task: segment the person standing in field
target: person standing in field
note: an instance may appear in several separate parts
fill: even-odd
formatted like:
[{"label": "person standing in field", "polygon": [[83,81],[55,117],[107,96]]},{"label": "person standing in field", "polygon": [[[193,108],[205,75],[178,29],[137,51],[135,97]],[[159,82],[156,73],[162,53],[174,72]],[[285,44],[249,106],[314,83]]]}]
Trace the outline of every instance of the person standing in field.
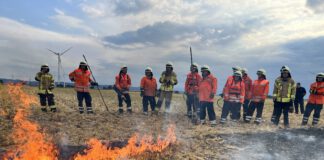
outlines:
[{"label": "person standing in field", "polygon": [[300,113],[303,114],[304,114],[304,96],[306,95],[306,91],[304,87],[302,87],[300,83],[297,83],[296,94],[294,103],[295,109],[295,113],[298,114],[299,114],[299,107],[300,109]]},{"label": "person standing in field", "polygon": [[200,122],[202,125],[206,124],[206,119],[205,121],[206,115],[206,110],[208,113],[208,115],[211,127],[216,125],[216,115],[214,109],[214,103],[213,103],[215,95],[216,95],[217,87],[217,79],[211,74],[210,67],[206,65],[203,65],[201,69],[202,77],[201,81],[199,83],[199,90],[200,110]]},{"label": "person standing in field", "polygon": [[222,124],[226,123],[228,114],[231,113],[231,119],[235,122],[239,121],[240,110],[242,105],[244,101],[245,93],[245,87],[244,83],[242,79],[242,75],[241,71],[235,71],[232,78],[229,78],[223,89],[224,102],[222,110],[221,118],[221,122]]},{"label": "person standing in field", "polygon": [[276,104],[274,108],[276,110],[274,111],[275,115],[274,124],[277,125],[279,124],[280,117],[283,113],[284,117],[284,126],[289,129],[289,111],[293,111],[293,102],[295,98],[296,90],[296,86],[295,82],[292,78],[289,67],[285,66],[283,66],[281,70],[281,76],[276,79],[275,81],[273,93],[273,100]]},{"label": "person standing in field", "polygon": [[187,76],[185,83],[185,94],[187,97],[186,101],[187,109],[187,116],[195,121],[198,117],[196,116],[199,115],[199,97],[198,99],[199,82],[201,81],[202,77],[199,75],[198,70],[198,64],[194,63],[190,66],[190,72]]},{"label": "person standing in field", "polygon": [[47,112],[47,110],[46,106],[48,105],[50,109],[50,111],[54,112],[58,111],[56,109],[54,98],[54,94],[52,91],[54,88],[54,77],[49,72],[50,70],[48,65],[46,64],[45,64],[41,66],[40,72],[37,73],[35,77],[35,80],[39,82],[38,90],[38,94],[40,99],[41,109],[43,112]]},{"label": "person standing in field", "polygon": [[248,70],[246,68],[242,68],[242,78],[245,85],[245,97],[243,105],[243,120],[247,119],[246,118],[246,117],[248,110],[251,97],[252,81],[252,80],[248,74]]},{"label": "person standing in field", "polygon": [[259,69],[257,72],[258,79],[253,82],[251,90],[251,101],[248,110],[247,115],[245,121],[247,123],[251,121],[253,115],[255,110],[257,112],[255,121],[253,121],[257,124],[260,124],[262,120],[262,115],[265,101],[268,95],[269,91],[269,82],[266,78],[266,71],[263,69]]},{"label": "person standing in field", "polygon": [[92,98],[90,94],[90,85],[91,85],[95,86],[99,84],[95,82],[90,78],[91,74],[89,70],[88,69],[88,65],[84,62],[80,62],[79,67],[69,74],[69,79],[73,82],[74,82],[75,89],[77,93],[78,104],[79,108],[79,113],[82,114],[84,113],[83,100],[85,100],[87,113],[89,114],[93,114],[94,113],[92,109]]},{"label": "person standing in field", "polygon": [[155,109],[156,103],[155,97],[157,92],[157,82],[155,78],[153,77],[153,73],[152,68],[148,67],[145,70],[145,75],[141,80],[140,87],[141,91],[140,95],[142,98],[143,109],[143,113],[144,115],[148,115],[148,106],[150,103],[152,113],[154,113]]},{"label": "person standing in field", "polygon": [[312,125],[317,125],[320,119],[321,110],[323,109],[324,99],[324,73],[318,73],[316,77],[316,82],[312,83],[310,87],[310,93],[308,101],[304,115],[302,123],[302,125],[306,125],[308,121],[310,115],[313,110],[314,110],[313,119]]},{"label": "person standing in field", "polygon": [[174,86],[177,85],[178,82],[176,73],[173,70],[173,66],[172,62],[168,62],[166,65],[166,70],[162,72],[159,82],[161,83],[159,97],[157,104],[158,111],[159,110],[160,110],[164,101],[165,101],[165,105],[166,113],[170,112],[171,103],[172,99],[173,92],[174,90]]},{"label": "person standing in field", "polygon": [[123,65],[120,70],[118,75],[115,78],[115,83],[114,88],[117,93],[118,102],[119,110],[118,108],[118,113],[121,114],[123,113],[123,102],[124,100],[127,106],[127,111],[128,113],[132,113],[132,111],[131,98],[129,93],[131,85],[131,78],[129,74],[127,73],[128,69],[129,68],[125,65]]}]

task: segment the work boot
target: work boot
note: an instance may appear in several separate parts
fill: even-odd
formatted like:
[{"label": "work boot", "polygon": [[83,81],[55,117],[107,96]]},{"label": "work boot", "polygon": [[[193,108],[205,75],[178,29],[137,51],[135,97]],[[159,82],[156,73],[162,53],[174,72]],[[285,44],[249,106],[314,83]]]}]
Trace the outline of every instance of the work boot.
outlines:
[{"label": "work boot", "polygon": [[226,119],[225,118],[221,118],[221,119],[220,123],[223,124],[227,123],[226,122]]},{"label": "work boot", "polygon": [[143,112],[143,115],[147,116],[148,114],[148,112]]},{"label": "work boot", "polygon": [[56,112],[58,110],[55,108],[51,108],[50,111],[52,112]]},{"label": "work boot", "polygon": [[41,108],[42,113],[43,112],[47,112],[47,109],[45,108]]},{"label": "work boot", "polygon": [[216,120],[212,120],[214,121],[210,121],[211,128],[212,127],[216,127]]},{"label": "work boot", "polygon": [[305,121],[303,121],[301,125],[303,126],[307,125],[307,122]]},{"label": "work boot", "polygon": [[123,109],[119,109],[118,112],[118,114],[123,114]]},{"label": "work boot", "polygon": [[87,111],[87,114],[93,114],[95,113],[91,110],[92,111]]},{"label": "work boot", "polygon": [[79,113],[82,114],[85,112],[83,110],[79,110]]},{"label": "work boot", "polygon": [[188,110],[187,115],[189,118],[192,118],[192,113],[193,112],[189,111]]},{"label": "work boot", "polygon": [[200,120],[200,124],[203,125],[207,124],[206,123],[205,120]]},{"label": "work boot", "polygon": [[132,109],[127,109],[127,111],[130,115],[132,113]]}]

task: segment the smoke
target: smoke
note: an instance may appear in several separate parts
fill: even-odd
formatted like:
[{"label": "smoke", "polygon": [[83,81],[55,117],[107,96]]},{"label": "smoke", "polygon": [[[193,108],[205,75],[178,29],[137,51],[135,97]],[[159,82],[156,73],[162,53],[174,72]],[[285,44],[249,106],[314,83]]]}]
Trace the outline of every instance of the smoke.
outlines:
[{"label": "smoke", "polygon": [[274,133],[269,133],[247,134],[231,136],[229,134],[227,140],[230,144],[240,147],[235,151],[233,151],[233,156],[231,156],[231,159],[238,159],[242,160],[255,159],[269,160],[278,159],[314,159],[314,160],[323,158],[324,154],[321,149],[324,147],[324,137],[323,132],[319,129],[310,129],[306,130],[298,129],[293,130],[285,131],[281,131]]}]

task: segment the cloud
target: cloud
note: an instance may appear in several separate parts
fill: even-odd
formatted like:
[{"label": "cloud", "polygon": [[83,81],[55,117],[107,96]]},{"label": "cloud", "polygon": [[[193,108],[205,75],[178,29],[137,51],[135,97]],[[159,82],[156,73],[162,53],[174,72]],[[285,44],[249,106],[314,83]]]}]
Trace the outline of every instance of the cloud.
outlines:
[{"label": "cloud", "polygon": [[93,33],[93,30],[85,24],[83,20],[81,20],[81,19],[66,15],[62,10],[55,8],[56,15],[49,17],[53,20],[59,25],[64,28],[70,30],[74,29],[78,29],[87,33]]},{"label": "cloud", "polygon": [[306,5],[317,13],[320,13],[324,11],[324,1],[322,0],[307,0]]},{"label": "cloud", "polygon": [[152,8],[152,2],[149,0],[114,0],[115,7],[114,10],[117,15],[118,15],[136,14],[142,12],[149,9],[151,6]]}]

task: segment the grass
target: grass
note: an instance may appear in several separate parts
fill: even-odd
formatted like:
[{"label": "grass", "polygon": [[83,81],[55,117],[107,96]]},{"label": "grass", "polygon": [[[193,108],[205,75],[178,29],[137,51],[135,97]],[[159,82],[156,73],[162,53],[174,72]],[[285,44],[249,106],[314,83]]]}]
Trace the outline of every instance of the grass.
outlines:
[{"label": "grass", "polygon": [[[155,156],[156,159],[166,158],[179,159],[204,159],[213,158],[228,159],[227,153],[237,149],[237,146],[230,145],[219,135],[228,134],[245,134],[272,132],[277,132],[280,128],[271,124],[270,119],[273,108],[273,104],[271,100],[266,100],[263,116],[264,122],[260,125],[256,125],[252,123],[248,124],[241,122],[235,123],[229,122],[224,126],[218,125],[213,128],[207,125],[193,125],[189,123],[188,119],[185,115],[186,111],[186,106],[182,95],[178,94],[174,95],[172,106],[172,113],[167,116],[162,114],[157,116],[155,115],[143,116],[142,111],[141,97],[135,92],[131,94],[133,109],[134,113],[117,116],[117,95],[112,91],[103,90],[103,95],[110,111],[115,114],[107,112],[97,90],[92,90],[91,93],[93,100],[93,107],[95,114],[91,115],[83,114],[79,114],[77,105],[76,94],[73,89],[63,89],[59,88],[54,90],[56,105],[58,109],[57,113],[42,113],[38,104],[32,107],[32,113],[29,118],[40,125],[45,132],[52,136],[56,144],[62,146],[83,146],[88,139],[95,137],[102,140],[117,141],[122,141],[126,140],[136,132],[142,134],[151,134],[155,136],[159,134],[164,134],[168,124],[176,124],[176,133],[178,141],[177,145],[173,147],[162,156]],[[13,145],[10,136],[12,125],[12,118],[14,114],[14,109],[11,104],[10,99],[6,93],[6,88],[0,85],[0,101],[1,105],[0,124],[0,147],[4,150]],[[290,114],[290,125],[291,129],[300,128],[300,124],[302,119],[302,115]],[[27,92],[37,96],[37,88],[27,87],[23,87]],[[221,108],[217,107],[215,102],[216,115],[218,122],[220,118]],[[318,126],[319,128],[323,128],[324,118],[322,117]]]}]

